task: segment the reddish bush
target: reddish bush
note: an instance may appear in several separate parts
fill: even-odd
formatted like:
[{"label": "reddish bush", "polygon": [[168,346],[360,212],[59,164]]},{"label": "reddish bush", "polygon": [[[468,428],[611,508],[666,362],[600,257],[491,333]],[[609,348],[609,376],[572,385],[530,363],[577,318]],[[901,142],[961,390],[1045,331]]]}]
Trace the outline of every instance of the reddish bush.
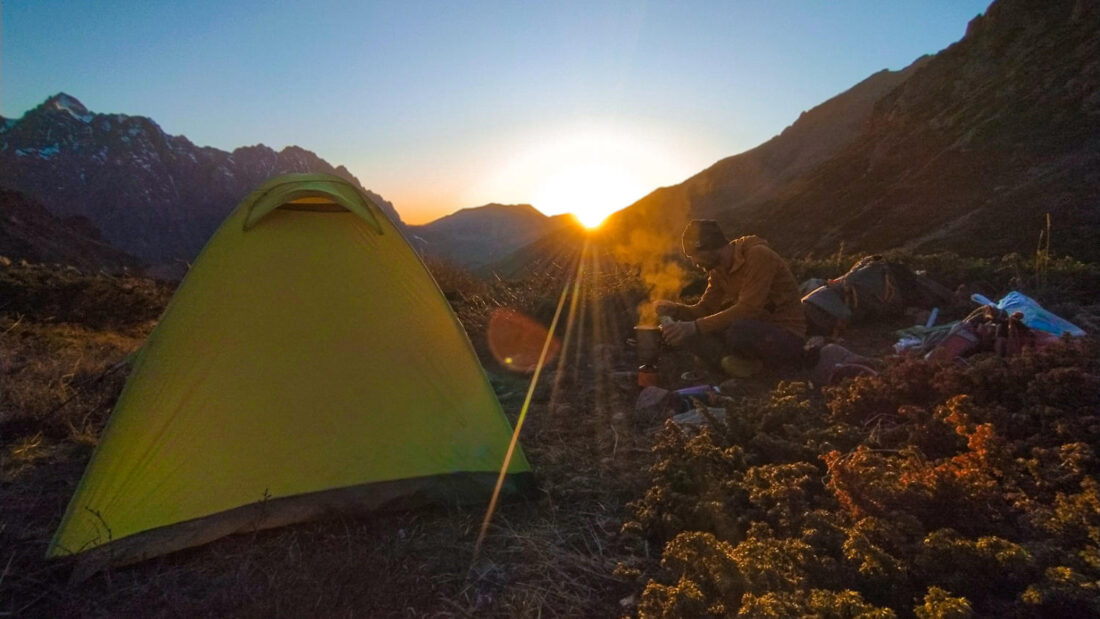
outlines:
[{"label": "reddish bush", "polygon": [[648,492],[632,505],[635,517],[625,528],[666,546],[661,571],[648,581],[639,610],[645,616],[818,614],[822,616],[886,616],[953,617],[1096,613],[1100,572],[1100,493],[1096,477],[1100,426],[1098,345],[1090,341],[1066,343],[1012,359],[976,358],[968,365],[939,364],[913,359],[893,360],[879,376],[859,378],[827,391],[822,402],[799,384],[783,384],[767,397],[744,401],[728,410],[727,422],[690,438],[670,423],[661,436]]}]

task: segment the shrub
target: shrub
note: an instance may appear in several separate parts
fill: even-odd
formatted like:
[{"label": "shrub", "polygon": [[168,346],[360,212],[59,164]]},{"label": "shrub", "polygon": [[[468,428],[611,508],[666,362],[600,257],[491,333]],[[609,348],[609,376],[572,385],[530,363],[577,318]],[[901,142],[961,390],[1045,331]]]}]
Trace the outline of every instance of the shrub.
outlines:
[{"label": "shrub", "polygon": [[34,321],[72,323],[95,329],[120,329],[131,328],[156,319],[164,309],[172,293],[172,286],[149,279],[133,277],[116,277],[103,274],[88,274],[74,268],[12,263],[6,266],[0,266],[0,297],[3,301],[2,313],[11,316],[25,316]]},{"label": "shrub", "polygon": [[878,376],[858,378],[826,391],[820,400],[798,383],[782,384],[766,397],[746,399],[728,408],[727,420],[690,435],[669,423],[659,437],[648,490],[630,506],[634,517],[623,530],[664,546],[661,570],[647,578],[639,612],[644,616],[743,615],[891,616],[952,617],[1095,613],[1100,565],[1100,484],[1096,483],[1100,411],[1096,341],[1071,341],[1013,358],[981,357],[966,365],[940,364],[913,359],[893,359]]}]

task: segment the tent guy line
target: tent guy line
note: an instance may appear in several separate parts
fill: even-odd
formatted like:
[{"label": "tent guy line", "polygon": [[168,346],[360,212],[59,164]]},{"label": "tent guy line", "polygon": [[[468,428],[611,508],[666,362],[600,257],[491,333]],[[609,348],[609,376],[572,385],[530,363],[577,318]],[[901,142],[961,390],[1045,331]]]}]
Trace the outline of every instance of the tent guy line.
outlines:
[{"label": "tent guy line", "polygon": [[[472,560],[476,561],[496,507],[499,495],[512,459],[513,454],[531,402],[549,351],[570,287],[574,281],[579,282],[582,275],[584,262],[582,257],[578,262],[578,268],[571,281],[567,280],[564,285],[549,329],[541,350],[539,358],[522,406],[488,506],[474,548]],[[588,248],[588,242],[587,237],[580,253],[583,258]],[[571,308],[571,312],[575,308],[575,303]]]}]

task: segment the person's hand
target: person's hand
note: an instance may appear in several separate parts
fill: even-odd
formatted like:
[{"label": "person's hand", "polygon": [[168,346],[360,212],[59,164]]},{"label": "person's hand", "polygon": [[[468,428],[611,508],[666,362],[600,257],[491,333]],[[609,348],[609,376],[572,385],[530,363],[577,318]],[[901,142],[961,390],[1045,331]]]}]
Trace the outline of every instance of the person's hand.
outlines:
[{"label": "person's hand", "polygon": [[667,315],[671,315],[680,304],[667,300],[659,300],[654,302],[653,306],[655,311],[658,316]]},{"label": "person's hand", "polygon": [[671,346],[676,347],[680,346],[684,341],[698,333],[697,325],[692,321],[680,321],[661,327],[662,335],[665,342]]}]

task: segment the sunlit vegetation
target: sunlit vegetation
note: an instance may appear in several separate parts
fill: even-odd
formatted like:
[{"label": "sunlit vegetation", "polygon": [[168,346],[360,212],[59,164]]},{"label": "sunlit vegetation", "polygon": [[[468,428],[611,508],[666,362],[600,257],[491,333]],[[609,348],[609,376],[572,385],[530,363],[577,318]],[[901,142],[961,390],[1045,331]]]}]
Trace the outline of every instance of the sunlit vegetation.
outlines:
[{"label": "sunlit vegetation", "polygon": [[[1012,289],[1021,289],[1051,305],[1070,301],[1089,303],[1094,302],[1095,291],[1100,290],[1100,265],[1082,262],[1071,257],[1047,255],[1041,252],[1035,255],[1008,254],[998,258],[978,258],[947,252],[928,254],[912,254],[900,251],[884,253],[885,258],[902,263],[915,270],[925,271],[941,283],[953,285],[966,282],[972,292],[979,292],[990,296],[1002,294]],[[799,281],[813,277],[826,278],[840,276],[863,255],[845,253],[842,247],[838,253],[830,256],[797,258],[791,261],[792,270]]]},{"label": "sunlit vegetation", "polygon": [[815,616],[850,617],[1085,616],[1100,612],[1100,502],[1096,472],[1100,435],[1100,381],[1097,343],[1074,342],[1009,360],[991,356],[962,365],[898,359],[878,377],[864,377],[816,395],[800,383],[783,384],[767,396],[730,405],[728,419],[693,435],[669,423],[659,436],[649,490],[632,505],[633,517],[623,528],[650,546],[663,548],[659,567],[637,557],[620,565],[621,574],[636,578],[643,589],[639,611],[642,616]]},{"label": "sunlit vegetation", "polygon": [[[141,278],[109,277],[54,267],[13,264],[0,269],[3,379],[0,460],[0,612],[35,615],[142,614],[152,600],[181,614],[274,615],[293,607],[317,615],[349,615],[369,609],[378,615],[571,616],[921,617],[1080,616],[1100,613],[1100,490],[1097,473],[1100,444],[1100,345],[1091,339],[1013,358],[977,357],[964,364],[935,364],[913,359],[891,360],[878,377],[862,378],[821,392],[795,381],[726,401],[726,421],[713,418],[699,431],[632,420],[634,356],[624,345],[652,282],[589,251],[557,255],[537,274],[518,279],[480,278],[444,261],[426,262],[479,353],[507,414],[514,420],[531,375],[506,371],[490,354],[487,335],[493,313],[507,307],[548,328],[563,286],[573,282],[559,326],[562,350],[539,383],[521,440],[540,480],[538,500],[501,506],[478,562],[470,563],[482,511],[444,508],[304,524],[259,534],[241,535],[70,585],[66,564],[45,562],[41,556],[125,380],[124,358],[138,348],[171,296],[171,287]],[[1053,258],[1036,271],[1034,260],[1012,257],[984,260],[934,255],[903,258],[950,287],[964,282],[993,297],[1017,285],[1068,317],[1096,315],[1097,266]],[[855,260],[845,255],[793,261],[797,276],[836,277]],[[890,339],[890,326],[869,325],[877,341]],[[680,375],[670,360],[661,370]]]}]

